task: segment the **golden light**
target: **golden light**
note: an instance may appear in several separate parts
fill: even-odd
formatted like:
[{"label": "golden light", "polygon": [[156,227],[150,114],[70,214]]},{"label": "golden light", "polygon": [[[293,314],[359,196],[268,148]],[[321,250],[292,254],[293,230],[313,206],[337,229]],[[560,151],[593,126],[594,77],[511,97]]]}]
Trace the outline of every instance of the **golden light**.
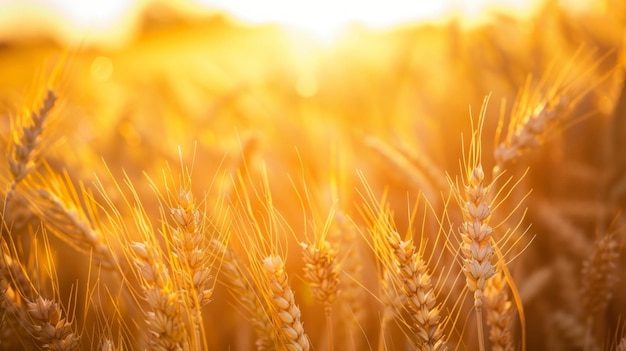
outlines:
[{"label": "golden light", "polygon": [[440,350],[626,351],[626,280],[617,278],[626,268],[626,152],[626,0],[0,0],[0,319],[0,350],[308,350],[331,351]]},{"label": "golden light", "polygon": [[271,0],[262,2],[217,0],[218,1],[206,1],[207,6],[213,6],[224,10],[249,23],[264,23],[271,22],[304,30],[321,39],[329,40],[351,24],[357,24],[376,29],[384,29],[403,24],[410,24],[422,22],[437,22],[452,16],[457,16],[472,20],[482,16],[489,10],[498,9],[513,13],[519,16],[527,15],[533,8],[536,2],[524,0],[476,0],[468,1],[458,0],[424,1],[391,0],[385,1],[360,1],[356,0],[340,1],[327,0],[321,1],[305,1]]},{"label": "golden light", "polygon": [[[220,13],[225,13],[247,24],[275,24],[304,31],[322,41],[329,42],[353,23],[374,29],[384,29],[399,25],[423,22],[439,22],[452,17],[461,18],[468,22],[485,20],[489,12],[495,10],[521,17],[530,15],[540,0],[469,0],[415,1],[399,0],[355,1],[335,1],[331,0],[307,1],[271,0],[265,1],[229,0],[190,0],[186,1],[166,0],[90,0],[84,1],[62,0],[31,0],[27,1],[7,1],[0,3],[0,30],[5,36],[12,32],[18,36],[30,32],[38,33],[51,31],[65,41],[73,43],[81,42],[85,43],[94,42],[112,45],[117,41],[126,42],[146,9],[157,7],[194,17]],[[10,29],[24,21],[33,22],[19,33]],[[579,6],[589,0],[574,2]]]}]

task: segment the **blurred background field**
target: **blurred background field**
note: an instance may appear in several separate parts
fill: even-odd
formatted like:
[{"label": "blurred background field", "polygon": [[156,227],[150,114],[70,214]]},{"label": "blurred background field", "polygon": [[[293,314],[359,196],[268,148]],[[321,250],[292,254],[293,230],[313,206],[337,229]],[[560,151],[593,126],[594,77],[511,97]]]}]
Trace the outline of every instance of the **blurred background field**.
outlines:
[{"label": "blurred background field", "polygon": [[[594,242],[608,232],[614,233],[622,251],[626,195],[626,95],[625,84],[626,2],[606,0],[585,3],[546,1],[473,10],[469,4],[456,11],[452,5],[427,16],[383,24],[354,23],[315,30],[315,25],[298,26],[294,18],[257,20],[200,4],[157,2],[123,5],[108,21],[84,23],[47,3],[0,3],[0,133],[8,151],[16,133],[16,117],[38,109],[48,88],[58,97],[43,134],[44,146],[34,169],[5,204],[3,240],[17,243],[14,255],[29,269],[37,266],[34,240],[43,237],[33,189],[49,186],[46,176],[66,171],[73,184],[84,183],[97,203],[105,204],[104,191],[129,223],[134,221],[114,183],[129,178],[156,228],[160,222],[160,204],[144,174],[159,181],[165,168],[193,164],[192,190],[210,212],[221,206],[237,208],[240,194],[267,181],[274,205],[293,233],[282,247],[307,333],[315,350],[327,350],[322,314],[303,282],[298,242],[313,234],[302,218],[328,215],[332,210],[346,214],[363,233],[368,232],[358,210],[363,205],[361,173],[378,198],[385,193],[400,233],[409,231],[409,206],[424,194],[451,235],[456,235],[458,216],[445,175],[456,178],[472,128],[470,112],[476,121],[485,97],[489,95],[482,140],[484,168],[493,168],[499,124],[509,125],[518,105],[538,103],[551,94],[566,98],[568,108],[537,147],[507,165],[507,177],[526,175],[502,205],[502,220],[518,206],[529,209],[519,229],[529,231],[510,243],[510,269],[525,306],[528,350],[613,350],[624,335],[626,278],[612,285],[608,306],[591,317],[579,304],[583,264],[592,255]],[[104,289],[98,284],[115,282],[115,275],[89,265],[89,254],[79,253],[58,238],[50,237],[51,254],[56,265],[57,290],[40,282],[42,295],[57,295],[81,332],[80,349],[99,349],[105,336],[128,349],[141,349],[144,341],[133,339],[133,331],[141,330],[142,316],[130,307],[113,312],[105,293],[92,303],[85,293]],[[252,349],[255,340],[243,312],[224,285],[216,284],[213,302],[203,309],[208,349]],[[368,317],[358,326],[363,332],[354,338],[353,349],[379,349],[380,300],[374,253],[363,253],[365,276],[360,280]],[[474,335],[464,329],[471,307],[462,305],[457,323],[449,326],[451,349],[474,349]],[[233,247],[245,256],[246,241],[234,215],[225,227]],[[8,190],[13,181],[6,152],[2,157],[2,180]],[[124,240],[112,236],[104,241],[122,258]],[[516,350],[522,346],[518,317],[512,330]],[[397,330],[386,349],[405,349]],[[298,196],[310,190],[315,203],[308,208]],[[583,330],[593,318],[591,331],[576,333],[574,323]],[[626,268],[625,254],[614,265]],[[356,245],[367,251],[366,238]],[[107,222],[103,205],[99,221]],[[458,266],[452,258],[442,266]],[[236,180],[241,173],[248,188]],[[220,281],[218,264],[212,275]],[[129,280],[111,291],[137,282]],[[414,228],[414,239],[419,241],[419,230]],[[335,13],[329,3],[326,15]]]}]

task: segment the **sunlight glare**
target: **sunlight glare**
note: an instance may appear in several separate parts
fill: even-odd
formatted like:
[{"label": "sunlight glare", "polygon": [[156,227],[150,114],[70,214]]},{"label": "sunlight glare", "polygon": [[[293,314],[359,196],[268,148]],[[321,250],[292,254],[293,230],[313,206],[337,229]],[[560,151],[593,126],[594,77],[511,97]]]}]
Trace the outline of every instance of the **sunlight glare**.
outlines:
[{"label": "sunlight glare", "polygon": [[274,23],[302,30],[324,41],[331,39],[351,24],[358,24],[377,29],[389,28],[400,24],[429,21],[436,21],[444,19],[451,15],[474,19],[481,16],[488,8],[497,8],[512,11],[519,15],[524,15],[531,10],[533,5],[537,1],[519,0],[452,0],[430,1],[386,0],[369,1],[347,0],[342,1],[334,0],[301,1],[279,0],[268,0],[261,2],[251,2],[247,0],[195,0],[201,5],[222,9],[231,14],[237,19],[251,23]]}]

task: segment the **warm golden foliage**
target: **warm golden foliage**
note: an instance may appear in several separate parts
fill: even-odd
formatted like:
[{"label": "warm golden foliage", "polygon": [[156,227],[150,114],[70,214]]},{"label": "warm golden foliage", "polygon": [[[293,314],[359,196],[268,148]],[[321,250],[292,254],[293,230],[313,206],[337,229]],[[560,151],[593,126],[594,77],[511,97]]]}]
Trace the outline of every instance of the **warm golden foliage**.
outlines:
[{"label": "warm golden foliage", "polygon": [[0,270],[0,350],[310,350],[586,350],[624,350],[626,310],[623,249],[626,196],[626,122],[625,17],[616,14],[623,5],[608,1],[583,14],[548,0],[530,20],[501,15],[475,26],[467,26],[460,19],[381,30],[354,27],[334,43],[321,44],[277,26],[246,27],[219,16],[198,20],[147,18],[136,39],[115,51],[91,46],[76,49],[45,42],[0,43],[0,113],[2,201],[2,228]]}]

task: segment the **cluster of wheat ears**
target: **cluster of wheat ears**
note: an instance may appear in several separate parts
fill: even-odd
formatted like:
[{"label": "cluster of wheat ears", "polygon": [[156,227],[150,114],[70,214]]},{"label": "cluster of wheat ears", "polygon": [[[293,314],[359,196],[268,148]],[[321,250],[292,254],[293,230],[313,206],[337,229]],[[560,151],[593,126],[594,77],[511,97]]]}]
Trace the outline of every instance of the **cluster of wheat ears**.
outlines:
[{"label": "cluster of wheat ears", "polygon": [[[110,149],[88,145],[101,124],[78,122],[88,113],[72,108],[68,94],[78,95],[60,77],[73,70],[64,63],[33,88],[21,107],[9,115],[10,127],[4,130],[2,233],[0,265],[0,349],[7,350],[252,350],[626,350],[626,304],[623,273],[625,178],[626,92],[622,58],[617,50],[588,55],[576,50],[564,67],[552,67],[544,78],[533,77],[517,87],[515,103],[497,102],[498,88],[484,98],[480,110],[473,106],[461,119],[428,119],[434,130],[445,130],[445,151],[430,153],[421,143],[404,143],[406,133],[386,133],[408,120],[370,123],[369,129],[356,127],[359,100],[348,100],[327,119],[316,119],[332,98],[320,96],[315,105],[284,93],[277,101],[303,117],[292,125],[281,110],[266,122],[243,118],[232,132],[236,144],[228,153],[208,147],[216,137],[197,135],[197,141],[164,140],[162,147],[178,143],[182,146],[162,153],[147,151],[158,148],[159,138],[140,135],[143,127],[118,119]],[[275,86],[252,87],[265,103],[243,101],[231,110],[253,109],[258,116],[273,114],[265,92],[284,89],[278,81]],[[601,130],[602,142],[583,140],[580,126]],[[208,126],[182,118],[167,125]],[[594,100],[602,89],[612,90],[599,103]],[[440,154],[456,162],[437,162]],[[154,123],[144,115],[139,123]],[[311,144],[294,142],[300,136]],[[604,162],[590,162],[604,154]],[[102,91],[102,99],[113,98]]]}]

